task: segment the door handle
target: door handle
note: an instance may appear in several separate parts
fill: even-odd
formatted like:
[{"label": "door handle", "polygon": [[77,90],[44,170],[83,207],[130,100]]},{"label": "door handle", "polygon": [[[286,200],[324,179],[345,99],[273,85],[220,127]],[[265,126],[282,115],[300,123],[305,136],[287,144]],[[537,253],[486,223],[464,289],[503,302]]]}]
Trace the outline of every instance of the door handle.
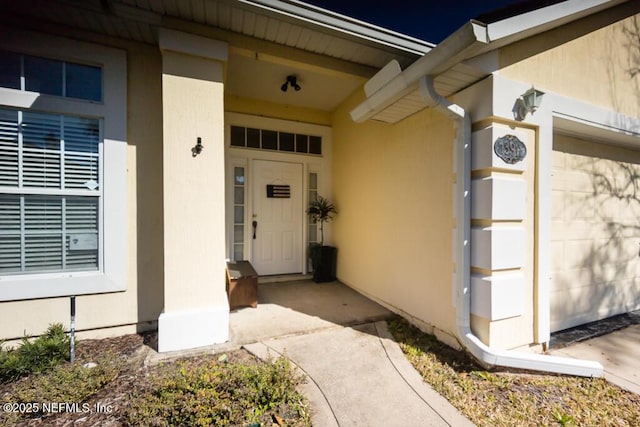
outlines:
[{"label": "door handle", "polygon": [[253,238],[255,241],[256,237],[256,231],[258,223],[255,219],[253,222],[252,220],[253,234]]}]

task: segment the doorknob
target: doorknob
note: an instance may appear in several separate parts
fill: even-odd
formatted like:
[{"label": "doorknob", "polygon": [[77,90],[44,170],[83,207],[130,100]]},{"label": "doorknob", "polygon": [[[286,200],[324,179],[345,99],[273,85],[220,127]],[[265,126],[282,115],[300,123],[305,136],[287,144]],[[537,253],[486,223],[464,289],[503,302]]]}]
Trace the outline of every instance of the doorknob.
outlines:
[{"label": "doorknob", "polygon": [[252,220],[253,234],[253,239],[256,239],[256,231],[258,223],[255,219],[253,222]]}]

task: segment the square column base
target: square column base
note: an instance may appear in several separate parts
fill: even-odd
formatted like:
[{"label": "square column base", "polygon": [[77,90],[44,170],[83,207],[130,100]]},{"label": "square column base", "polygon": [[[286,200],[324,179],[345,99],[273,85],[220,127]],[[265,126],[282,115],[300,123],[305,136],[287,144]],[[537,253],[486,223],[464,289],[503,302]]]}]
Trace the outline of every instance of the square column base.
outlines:
[{"label": "square column base", "polygon": [[158,321],[158,349],[160,353],[165,352],[183,350],[227,342],[229,335],[229,307],[224,305],[195,310],[187,310],[160,314]]}]

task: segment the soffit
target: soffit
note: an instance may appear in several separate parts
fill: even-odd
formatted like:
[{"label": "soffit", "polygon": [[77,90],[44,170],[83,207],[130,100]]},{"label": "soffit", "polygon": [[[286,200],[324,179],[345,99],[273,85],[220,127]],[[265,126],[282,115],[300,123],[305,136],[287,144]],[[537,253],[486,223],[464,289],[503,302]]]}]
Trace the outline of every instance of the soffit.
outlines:
[{"label": "soffit", "polygon": [[[486,77],[489,73],[470,66],[464,63],[459,63],[437,76],[434,81],[434,87],[439,94],[446,97],[454,94]],[[388,123],[396,123],[428,107],[422,98],[417,83],[411,92],[372,117],[371,119]]]},{"label": "soffit", "polygon": [[[284,61],[280,58],[263,55],[252,55],[248,52],[236,49],[231,49],[226,69],[225,93],[245,98],[262,100],[284,106],[310,108],[329,112],[335,110],[344,99],[364,84],[366,78],[359,76],[331,70],[326,68],[310,66],[292,61]],[[285,93],[280,89],[288,75],[297,75],[297,83],[302,87],[299,92],[290,87]]]},{"label": "soffit", "polygon": [[[20,17],[27,24],[39,29],[41,24],[50,23],[157,46],[158,40],[157,29],[161,27],[197,34],[228,42],[231,48],[226,70],[225,90],[228,94],[250,99],[257,99],[288,106],[332,111],[379,69],[395,58],[404,68],[419,58],[422,53],[430,50],[431,44],[376,28],[327,13],[328,19],[345,24],[345,28],[332,28],[328,24],[250,4],[260,2],[252,0],[22,0],[18,2],[0,2],[0,20],[12,25],[14,16]],[[303,89],[299,92],[281,92],[280,87],[290,74],[296,75]],[[361,35],[354,31],[362,28]]]},{"label": "soffit", "polygon": [[327,27],[311,21],[246,4],[236,0],[61,0],[53,2],[49,0],[23,0],[19,2],[3,2],[0,9],[7,9],[19,14],[111,36],[151,44],[157,44],[157,28],[175,19],[221,29],[253,38],[378,69],[394,58],[404,67],[415,61],[421,54],[430,50],[430,43],[413,39],[404,46],[382,42],[385,32],[380,33],[380,40]]},{"label": "soffit", "polygon": [[[589,32],[603,27],[638,12],[640,3],[621,0],[612,0],[597,5],[579,13],[572,13],[525,30],[519,31],[513,29],[512,21],[508,20],[500,27],[503,33],[511,30],[511,34],[489,43],[473,52],[472,56],[461,59],[465,62],[459,62],[450,68],[439,73],[434,80],[435,88],[438,93],[446,97],[452,95],[465,88],[481,80],[493,72],[498,70],[498,62],[489,67],[482,63],[482,57],[496,52],[502,47],[521,40],[540,35],[544,36],[548,30],[576,22],[575,26],[570,29],[572,37],[579,37]],[[429,106],[421,99],[416,82],[412,90],[370,118],[370,119],[391,123],[395,123]],[[578,1],[572,1],[573,7],[582,7]],[[563,7],[570,2],[558,2],[558,7]],[[520,21],[518,25],[522,25],[523,16],[516,16]],[[600,3],[598,0],[591,3]]]}]

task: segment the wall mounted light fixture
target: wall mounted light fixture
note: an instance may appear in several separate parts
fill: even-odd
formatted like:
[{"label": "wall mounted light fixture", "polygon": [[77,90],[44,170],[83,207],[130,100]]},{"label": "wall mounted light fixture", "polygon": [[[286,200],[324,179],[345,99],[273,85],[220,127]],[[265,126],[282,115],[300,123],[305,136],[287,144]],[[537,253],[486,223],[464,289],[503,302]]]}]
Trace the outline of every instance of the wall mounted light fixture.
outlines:
[{"label": "wall mounted light fixture", "polygon": [[297,77],[294,75],[288,75],[285,82],[281,86],[281,91],[286,92],[288,88],[288,86],[290,86],[296,90],[294,91],[298,91],[301,90],[301,86],[297,83]]},{"label": "wall mounted light fixture", "polygon": [[516,102],[516,109],[515,107],[516,118],[523,121],[528,113],[532,114],[540,107],[544,93],[544,92],[537,90],[533,87],[520,96]]},{"label": "wall mounted light fixture", "polygon": [[198,155],[202,152],[203,148],[201,137],[197,137],[197,144],[191,149],[192,153],[192,157],[196,157]]}]

